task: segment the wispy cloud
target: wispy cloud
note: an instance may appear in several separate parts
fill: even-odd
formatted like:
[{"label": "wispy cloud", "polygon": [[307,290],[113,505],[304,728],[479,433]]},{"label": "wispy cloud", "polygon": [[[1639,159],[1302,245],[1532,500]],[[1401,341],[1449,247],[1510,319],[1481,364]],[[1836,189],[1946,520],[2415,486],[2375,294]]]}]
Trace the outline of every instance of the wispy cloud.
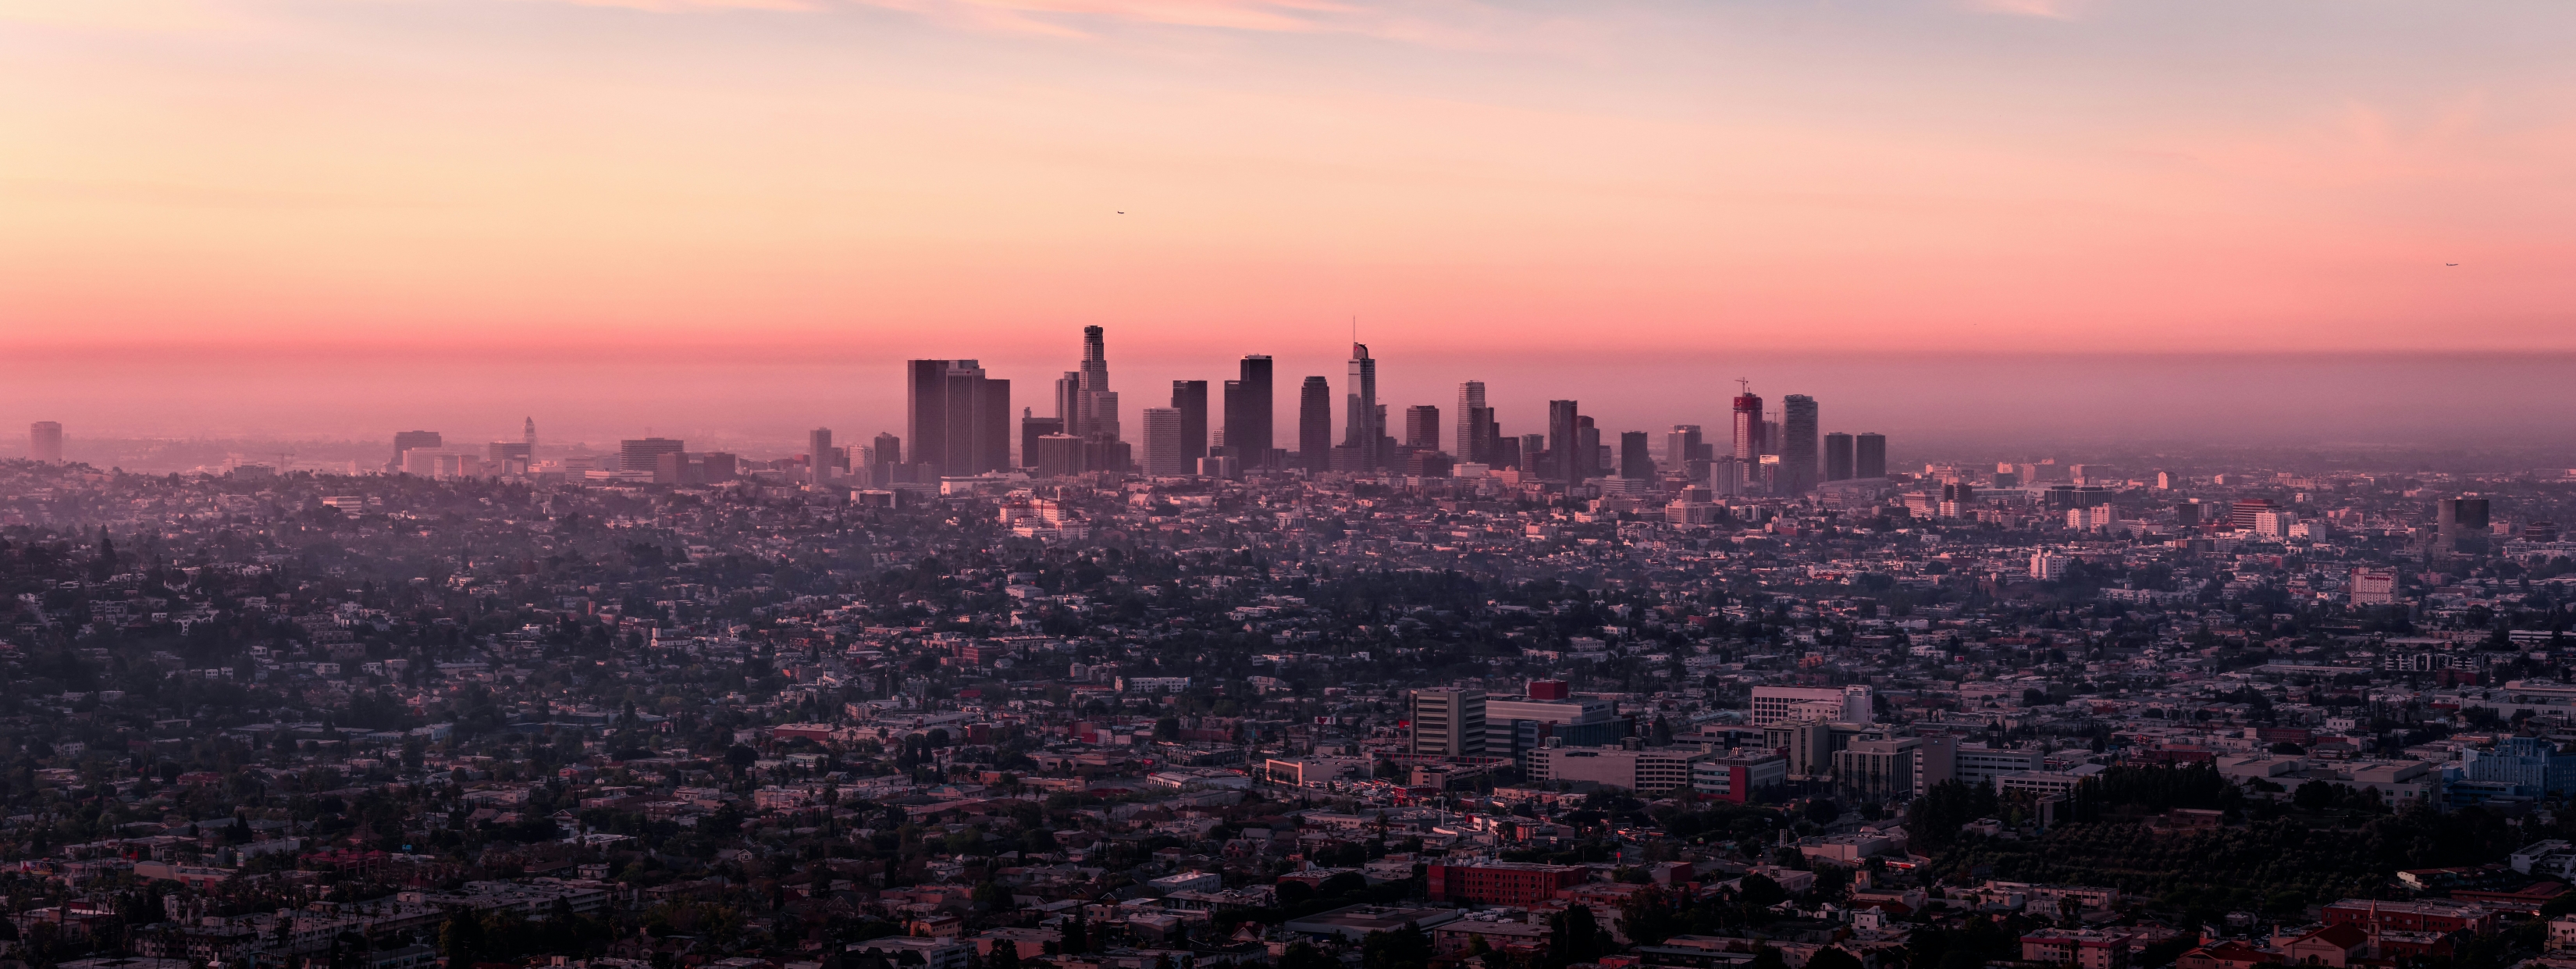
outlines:
[{"label": "wispy cloud", "polygon": [[1122,26],[1159,26],[1267,33],[1352,34],[1443,46],[1489,46],[1489,31],[1511,18],[1477,0],[1208,0],[536,0],[550,2],[663,11],[773,10],[799,12],[865,9],[890,10],[965,29],[1087,38]]},{"label": "wispy cloud", "polygon": [[237,18],[224,6],[205,0],[0,0],[0,23],[17,22],[86,29],[167,31],[192,30],[235,24]]},{"label": "wispy cloud", "polygon": [[2081,0],[1969,0],[1970,7],[1984,12],[2065,20],[2074,18]]}]

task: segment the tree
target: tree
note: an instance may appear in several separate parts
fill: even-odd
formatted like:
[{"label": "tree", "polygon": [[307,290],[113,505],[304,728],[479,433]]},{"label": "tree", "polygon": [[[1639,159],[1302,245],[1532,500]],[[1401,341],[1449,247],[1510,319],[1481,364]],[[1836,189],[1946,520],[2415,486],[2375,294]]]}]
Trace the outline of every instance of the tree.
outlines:
[{"label": "tree", "polygon": [[1639,944],[1656,945],[1680,931],[1681,927],[1670,893],[1658,888],[1650,887],[1628,897],[1622,904],[1621,926],[1628,938]]},{"label": "tree", "polygon": [[1081,910],[1078,906],[1075,911],[1062,925],[1060,932],[1063,938],[1058,950],[1064,954],[1075,955],[1088,952],[1089,932]]},{"label": "tree", "polygon": [[1396,930],[1369,933],[1362,942],[1362,969],[1422,969],[1433,953],[1431,938],[1416,923],[1408,922]]},{"label": "tree", "polygon": [[1767,908],[1788,899],[1788,893],[1777,881],[1758,873],[1752,873],[1744,876],[1739,882],[1739,899],[1746,905],[1757,908]]},{"label": "tree", "polygon": [[1548,962],[1550,966],[1562,967],[1579,962],[1590,962],[1608,950],[1608,945],[1591,910],[1583,904],[1574,904],[1552,918]]},{"label": "tree", "polygon": [[1339,969],[1341,964],[1339,960],[1325,954],[1310,942],[1299,941],[1287,947],[1278,962],[1277,969]]},{"label": "tree", "polygon": [[1862,969],[1863,963],[1856,957],[1838,946],[1828,946],[1811,955],[1806,965],[1808,969]]},{"label": "tree", "polygon": [[439,935],[439,949],[447,958],[450,966],[470,967],[484,948],[483,930],[480,920],[470,911],[452,911],[442,926]]}]

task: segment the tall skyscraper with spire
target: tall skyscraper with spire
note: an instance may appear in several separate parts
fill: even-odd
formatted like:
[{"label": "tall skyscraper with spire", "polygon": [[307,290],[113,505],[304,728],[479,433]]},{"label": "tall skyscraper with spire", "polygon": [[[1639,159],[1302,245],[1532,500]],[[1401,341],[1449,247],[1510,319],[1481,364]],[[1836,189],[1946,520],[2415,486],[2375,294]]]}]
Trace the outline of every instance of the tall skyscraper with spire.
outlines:
[{"label": "tall skyscraper with spire", "polygon": [[1489,413],[1480,417],[1479,410],[1487,407],[1484,381],[1470,380],[1460,384],[1457,406],[1453,413],[1456,425],[1452,442],[1452,454],[1461,462],[1485,462],[1491,460],[1490,449],[1485,440],[1480,421],[1489,419]]},{"label": "tall skyscraper with spire", "polygon": [[524,418],[523,442],[526,446],[532,459],[538,442],[537,432],[532,416]]},{"label": "tall skyscraper with spire", "polygon": [[1375,362],[1365,345],[1354,342],[1352,346],[1345,392],[1346,419],[1344,447],[1352,449],[1347,459],[1351,470],[1373,470],[1382,467],[1381,440],[1384,436],[1382,411],[1377,402]]},{"label": "tall skyscraper with spire", "polygon": [[1081,436],[1100,434],[1114,440],[1120,436],[1117,394],[1110,389],[1103,327],[1089,326],[1083,329],[1083,351],[1079,370],[1075,372],[1076,435]]}]

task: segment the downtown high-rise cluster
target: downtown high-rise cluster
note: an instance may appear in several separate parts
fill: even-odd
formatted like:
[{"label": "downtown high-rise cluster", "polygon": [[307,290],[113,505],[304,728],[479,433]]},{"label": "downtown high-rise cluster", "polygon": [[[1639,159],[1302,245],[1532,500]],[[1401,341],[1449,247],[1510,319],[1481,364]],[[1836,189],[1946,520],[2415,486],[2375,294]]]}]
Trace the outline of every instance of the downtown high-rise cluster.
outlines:
[{"label": "downtown high-rise cluster", "polygon": [[1268,355],[1246,355],[1212,400],[1208,380],[1175,380],[1167,405],[1142,408],[1133,426],[1122,420],[1119,393],[1112,389],[1104,328],[1093,325],[1084,329],[1079,366],[1056,379],[1050,415],[1020,407],[1014,461],[1008,381],[987,376],[975,360],[912,360],[906,364],[909,455],[887,434],[848,460],[879,485],[1020,470],[1043,478],[1112,471],[1156,477],[1236,477],[1248,471],[1459,477],[1494,475],[1613,493],[1659,492],[1663,479],[1680,478],[1714,496],[1806,494],[1824,482],[1885,477],[1885,437],[1877,433],[1820,433],[1820,410],[1813,396],[1787,395],[1777,416],[1766,416],[1763,398],[1747,390],[1733,398],[1732,446],[1722,451],[1694,424],[1671,425],[1658,463],[1648,431],[1605,433],[1575,400],[1551,400],[1539,431],[1509,436],[1482,380],[1464,380],[1446,422],[1438,404],[1407,405],[1398,416],[1379,393],[1379,361],[1364,343],[1351,344],[1336,427],[1332,383],[1326,375],[1305,375],[1297,386],[1295,441],[1276,440],[1273,360]]}]

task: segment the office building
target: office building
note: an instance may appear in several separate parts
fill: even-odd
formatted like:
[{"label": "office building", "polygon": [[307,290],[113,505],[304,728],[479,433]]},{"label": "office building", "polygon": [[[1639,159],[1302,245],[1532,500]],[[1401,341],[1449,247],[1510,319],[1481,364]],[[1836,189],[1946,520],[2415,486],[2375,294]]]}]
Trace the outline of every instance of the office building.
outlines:
[{"label": "office building", "polygon": [[1467,428],[1472,437],[1456,441],[1455,449],[1463,454],[1470,452],[1478,456],[1474,458],[1461,457],[1461,461],[1487,464],[1494,467],[1505,466],[1499,462],[1499,445],[1501,438],[1493,409],[1487,405],[1470,408],[1460,425]]},{"label": "office building", "polygon": [[2464,497],[2436,500],[2438,552],[2441,556],[2483,554],[2489,550],[2491,523],[2489,498]]},{"label": "office building", "polygon": [[1470,380],[1461,383],[1454,414],[1456,425],[1452,453],[1462,462],[1485,463],[1492,459],[1490,440],[1484,426],[1491,421],[1484,381]]},{"label": "office building", "polygon": [[1527,434],[1518,436],[1520,446],[1518,467],[1533,476],[1545,476],[1553,474],[1555,457],[1549,451],[1547,434]]},{"label": "office building", "polygon": [[500,441],[487,443],[486,461],[492,466],[493,473],[508,475],[525,475],[532,464],[532,446],[524,442]]},{"label": "office building", "polygon": [[1583,866],[1498,861],[1484,858],[1457,856],[1436,859],[1425,866],[1425,888],[1430,900],[1455,904],[1530,907],[1553,901],[1559,891],[1581,885],[1590,879],[1590,869]]},{"label": "office building", "polygon": [[1850,480],[1855,476],[1854,437],[1847,433],[1836,432],[1823,436],[1823,480],[1828,481]]},{"label": "office building", "polygon": [[1866,684],[1840,687],[1820,687],[1755,686],[1752,691],[1749,723],[1754,726],[1809,719],[1855,723],[1869,723],[1874,719],[1874,690]]},{"label": "office building", "polygon": [[1601,442],[1599,430],[1591,417],[1577,414],[1575,418],[1576,453],[1579,459],[1572,481],[1581,482],[1602,476],[1613,463]]},{"label": "office building", "polygon": [[1084,473],[1091,470],[1085,439],[1066,434],[1040,435],[1030,455],[1030,465],[1033,475],[1039,477],[1062,477]]},{"label": "office building", "polygon": [[1703,453],[1703,437],[1701,425],[1693,424],[1676,424],[1666,433],[1665,452],[1665,468],[1677,472],[1687,471],[1694,460],[1705,460],[1710,456]]},{"label": "office building", "polygon": [[1405,432],[1404,447],[1419,450],[1441,450],[1440,412],[1435,405],[1413,405],[1405,410]]},{"label": "office building", "polygon": [[1486,752],[1491,756],[1523,756],[1553,739],[1564,746],[1604,746],[1618,744],[1629,732],[1628,720],[1615,716],[1615,706],[1607,700],[1566,698],[1559,682],[1554,697],[1542,697],[1541,683],[1532,683],[1529,697],[1513,699],[1487,699],[1485,706]]},{"label": "office building", "polygon": [[1143,473],[1150,477],[1179,477],[1192,473],[1195,459],[1186,454],[1184,435],[1184,415],[1178,408],[1147,408],[1141,412],[1144,435]]},{"label": "office building", "polygon": [[1799,393],[1783,397],[1781,437],[1776,453],[1781,457],[1780,480],[1776,494],[1799,495],[1813,491],[1818,476],[1818,406],[1814,398]]},{"label": "office building", "polygon": [[1332,454],[1330,392],[1326,377],[1310,376],[1303,379],[1300,391],[1299,424],[1299,459],[1307,470],[1318,472],[1330,470]]},{"label": "office building", "polygon": [[809,466],[809,483],[820,486],[836,478],[838,469],[832,441],[832,432],[825,428],[817,428],[809,431],[807,451]]},{"label": "office building", "polygon": [[1035,416],[1032,408],[1024,408],[1020,431],[1019,466],[1032,467],[1036,466],[1037,443],[1041,438],[1064,434],[1064,425],[1061,418]]},{"label": "office building", "polygon": [[1854,438],[1854,477],[1861,479],[1882,479],[1886,477],[1886,438],[1879,433],[1861,433]]},{"label": "office building", "polygon": [[638,471],[658,474],[660,466],[660,455],[685,452],[684,441],[654,437],[642,439],[630,439],[621,441],[619,453],[619,470],[624,471]]},{"label": "office building", "polygon": [[[889,432],[882,432],[873,439],[872,450],[875,468],[882,469],[905,463],[901,438]],[[875,482],[881,484],[887,483],[881,479]]]},{"label": "office building", "polygon": [[1117,394],[1111,389],[1105,353],[1105,330],[1098,325],[1083,328],[1082,357],[1077,371],[1073,372],[1072,409],[1068,422],[1076,436],[1091,437],[1097,435],[1116,441],[1122,437]]},{"label": "office building", "polygon": [[1362,471],[1373,470],[1383,466],[1384,456],[1379,451],[1385,432],[1382,410],[1377,401],[1375,362],[1364,344],[1354,343],[1351,349],[1345,392],[1345,438],[1342,446],[1353,450],[1340,464],[1346,464],[1348,470]]},{"label": "office building", "polygon": [[1009,381],[988,378],[976,360],[913,360],[907,362],[907,423],[913,463],[929,465],[937,475],[966,476],[1010,468]]},{"label": "office building", "polygon": [[[1939,780],[1956,780],[1973,787],[1983,784],[1996,784],[2003,775],[2041,770],[2045,766],[2041,752],[2033,750],[2016,750],[1991,748],[1983,744],[1964,744],[1957,744],[1949,750],[1950,766],[1946,776],[1936,780],[1927,773],[1926,786]],[[1926,738],[1926,746],[1930,746],[1931,738]]]},{"label": "office building", "polygon": [[1656,478],[1655,467],[1649,452],[1648,435],[1645,431],[1622,432],[1618,465],[1620,477],[1633,480],[1646,480]]},{"label": "office building", "polygon": [[1693,762],[1691,786],[1696,793],[1718,800],[1739,803],[1778,801],[1785,788],[1789,772],[1788,758],[1781,754],[1748,750],[1704,757]]},{"label": "office building", "polygon": [[1584,781],[1645,793],[1664,792],[1691,786],[1694,763],[1708,756],[1694,748],[1655,748],[1632,750],[1615,747],[1544,746],[1528,753],[1527,779],[1543,784]]},{"label": "office building", "polygon": [[407,453],[417,449],[435,451],[443,446],[443,436],[437,431],[405,431],[396,433],[393,443],[393,457],[386,467],[388,472],[405,471],[408,465]]},{"label": "office building", "polygon": [[1470,689],[1425,689],[1412,692],[1410,716],[1413,743],[1411,753],[1424,756],[1451,757],[1485,757],[1486,739],[1487,698],[1483,691]]},{"label": "office building", "polygon": [[1571,484],[1581,483],[1583,467],[1587,462],[1581,455],[1577,402],[1572,400],[1551,400],[1548,405],[1548,429],[1543,441],[1550,462],[1544,473],[1553,479]]},{"label": "office building", "polygon": [[1224,390],[1224,440],[1228,451],[1239,459],[1245,468],[1272,467],[1274,440],[1273,360],[1267,355],[1247,355],[1240,360],[1238,379],[1226,382]]},{"label": "office building", "polygon": [[1831,756],[1837,786],[1845,796],[1870,801],[1910,797],[1916,793],[1920,737],[1856,739]]},{"label": "office building", "polygon": [[2350,604],[2355,606],[2392,605],[2400,602],[2399,585],[2399,574],[2393,569],[2356,568],[2350,574],[2348,589]]},{"label": "office building", "polygon": [[38,421],[31,424],[29,456],[31,460],[43,463],[58,464],[63,462],[63,435],[60,423],[52,421]]},{"label": "office building", "polygon": [[1765,426],[1763,415],[1763,398],[1750,393],[1749,389],[1734,398],[1732,406],[1733,456],[1737,461],[1749,467],[1763,454],[1769,452],[1762,437]]},{"label": "office building", "polygon": [[1209,431],[1208,382],[1203,380],[1174,380],[1171,407],[1180,413],[1180,445],[1183,459],[1190,462],[1207,455]]}]

